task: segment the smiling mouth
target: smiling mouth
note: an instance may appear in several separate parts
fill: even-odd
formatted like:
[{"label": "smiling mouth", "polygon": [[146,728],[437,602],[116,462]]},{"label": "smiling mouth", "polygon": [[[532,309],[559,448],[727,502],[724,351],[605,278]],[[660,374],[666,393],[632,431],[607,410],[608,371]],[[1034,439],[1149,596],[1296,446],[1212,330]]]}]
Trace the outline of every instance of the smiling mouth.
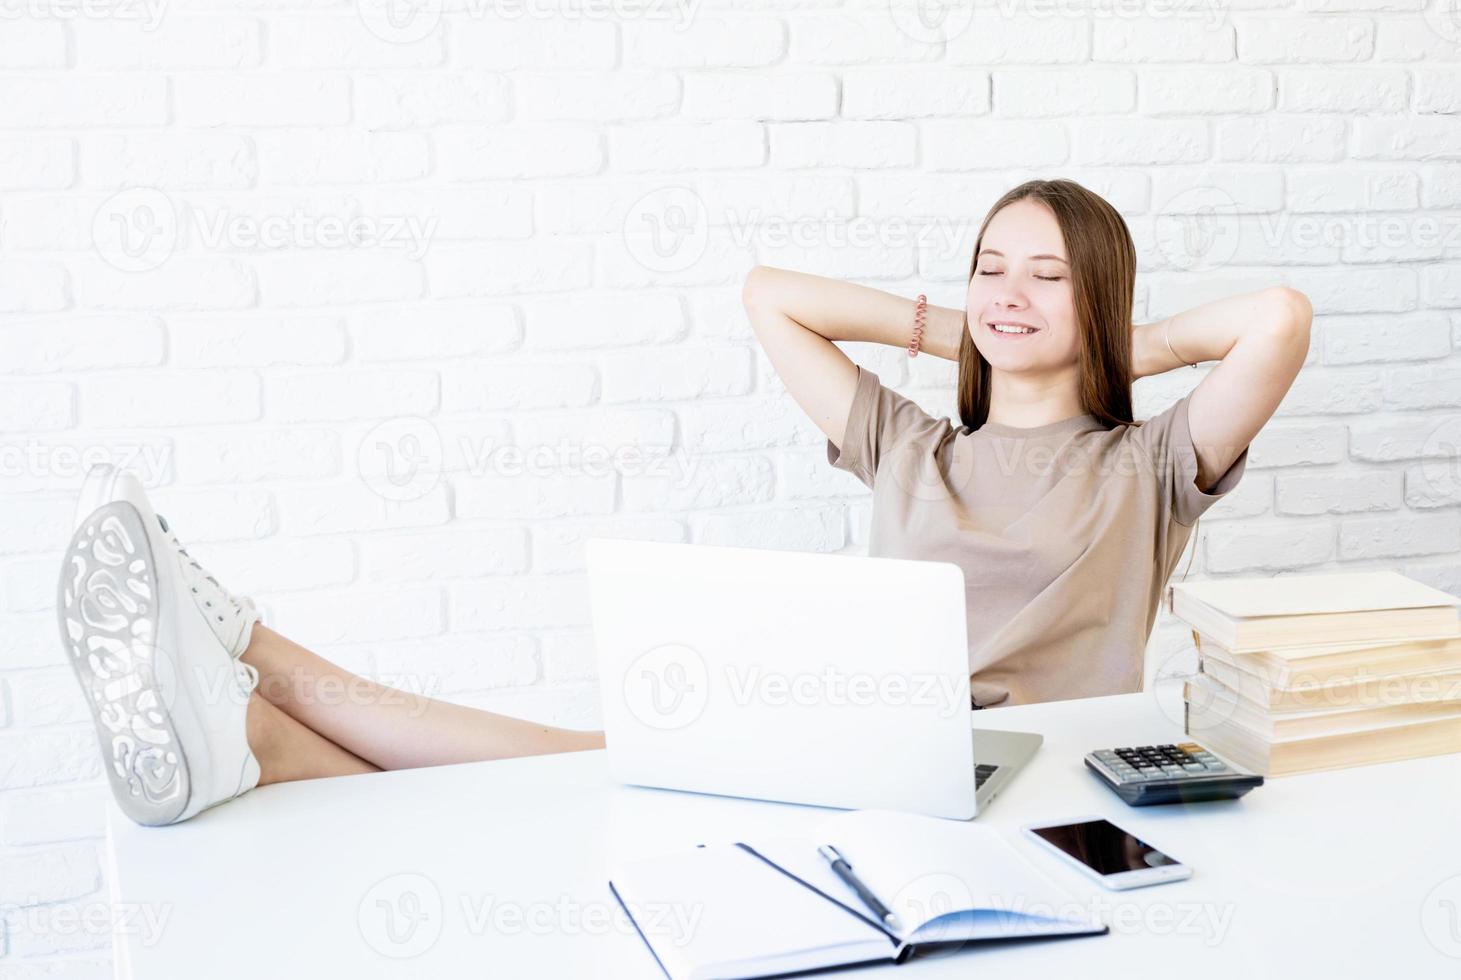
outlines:
[{"label": "smiling mouth", "polygon": [[1032,336],[1039,332],[1039,328],[1026,328],[1016,331],[1005,331],[996,329],[993,322],[987,322],[986,327],[989,332],[1002,337],[1021,337]]}]

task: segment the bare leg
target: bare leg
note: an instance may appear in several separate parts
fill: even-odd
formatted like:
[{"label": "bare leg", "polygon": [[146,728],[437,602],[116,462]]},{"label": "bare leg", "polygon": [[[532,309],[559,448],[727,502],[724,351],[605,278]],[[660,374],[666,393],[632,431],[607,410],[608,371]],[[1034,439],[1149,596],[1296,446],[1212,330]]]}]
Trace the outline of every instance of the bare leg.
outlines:
[{"label": "bare leg", "polygon": [[247,712],[247,739],[261,769],[259,785],[303,779],[356,774],[381,771],[377,767],[360,759],[287,715],[255,692],[251,695]]},{"label": "bare leg", "polygon": [[438,700],[384,686],[350,673],[258,623],[242,659],[261,673],[257,693],[294,720],[353,755],[383,769],[398,769],[602,748],[605,743],[601,732],[563,729]]}]

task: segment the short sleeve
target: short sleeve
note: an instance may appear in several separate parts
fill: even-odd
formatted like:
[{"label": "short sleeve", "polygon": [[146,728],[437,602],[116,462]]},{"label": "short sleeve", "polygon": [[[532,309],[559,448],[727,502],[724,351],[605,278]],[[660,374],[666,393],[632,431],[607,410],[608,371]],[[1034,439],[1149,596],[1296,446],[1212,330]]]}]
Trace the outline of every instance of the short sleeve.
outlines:
[{"label": "short sleeve", "polygon": [[871,489],[881,458],[904,436],[915,431],[932,431],[942,420],[936,420],[909,398],[881,384],[878,375],[857,364],[857,382],[840,450],[831,440],[827,439],[827,458],[832,467],[852,473]]},{"label": "short sleeve", "polygon": [[1203,513],[1237,486],[1245,470],[1249,450],[1247,446],[1206,493],[1197,486],[1198,464],[1188,419],[1190,393],[1134,430],[1133,438],[1151,458],[1162,487],[1161,499],[1164,515],[1185,526],[1192,526]]}]

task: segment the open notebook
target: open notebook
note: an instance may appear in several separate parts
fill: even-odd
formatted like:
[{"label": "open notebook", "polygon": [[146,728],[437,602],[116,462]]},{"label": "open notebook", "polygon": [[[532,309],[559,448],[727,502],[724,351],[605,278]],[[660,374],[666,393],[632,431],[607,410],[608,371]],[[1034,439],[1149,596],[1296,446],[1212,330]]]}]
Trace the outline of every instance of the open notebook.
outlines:
[{"label": "open notebook", "polygon": [[[613,870],[609,886],[670,980],[755,977],[883,960],[900,962],[918,948],[996,939],[1107,933],[1071,896],[1028,864],[996,831],[976,825],[888,811],[841,812],[818,825],[814,838],[712,844],[679,853],[630,861]],[[831,844],[844,855],[855,873],[898,917],[896,930],[879,923],[816,851],[819,844]]]}]

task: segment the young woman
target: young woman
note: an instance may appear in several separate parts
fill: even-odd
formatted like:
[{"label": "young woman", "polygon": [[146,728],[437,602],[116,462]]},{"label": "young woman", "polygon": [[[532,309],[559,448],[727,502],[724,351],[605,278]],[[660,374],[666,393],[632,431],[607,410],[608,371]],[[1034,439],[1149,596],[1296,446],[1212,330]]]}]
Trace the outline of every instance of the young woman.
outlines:
[{"label": "young woman", "polygon": [[[966,580],[971,697],[979,707],[1140,691],[1144,653],[1165,586],[1200,514],[1237,485],[1246,466],[1248,445],[1278,407],[1307,356],[1312,308],[1301,292],[1275,287],[1210,303],[1155,323],[1131,326],[1136,253],[1124,220],[1107,202],[1074,182],[1036,180],[1017,186],[993,205],[976,238],[964,310],[927,306],[877,290],[779,269],[756,267],[745,284],[743,298],[753,328],[790,393],[828,438],[828,461],[873,489],[870,555],[955,562]],[[846,357],[832,341],[875,341],[958,361],[959,427],[929,414]],[[1219,362],[1188,395],[1141,425],[1132,420],[1132,380],[1211,359]]]},{"label": "young woman", "polygon": [[[977,706],[1138,691],[1142,654],[1163,586],[1202,511],[1239,482],[1250,440],[1278,406],[1306,356],[1310,310],[1302,294],[1280,287],[1207,305],[1168,320],[1131,328],[1134,248],[1122,218],[1103,200],[1069,181],[1033,181],[997,201],[977,236],[966,311],[928,307],[876,290],[761,266],[752,271],[743,294],[752,325],[794,398],[828,436],[828,460],[874,489],[871,554],[959,562],[969,589],[971,694]],[[342,670],[261,624],[251,601],[233,596],[191,558],[132,476],[102,466],[87,477],[61,575],[57,604],[63,644],[93,712],[108,777],[121,809],[140,824],[174,824],[264,783],[603,747],[602,733],[558,729],[393,690]],[[932,417],[843,356],[832,340],[880,341],[959,361],[960,428]],[[1176,350],[1195,360],[1221,360],[1194,392],[1143,425],[1131,422],[1130,381],[1184,364]]]}]

